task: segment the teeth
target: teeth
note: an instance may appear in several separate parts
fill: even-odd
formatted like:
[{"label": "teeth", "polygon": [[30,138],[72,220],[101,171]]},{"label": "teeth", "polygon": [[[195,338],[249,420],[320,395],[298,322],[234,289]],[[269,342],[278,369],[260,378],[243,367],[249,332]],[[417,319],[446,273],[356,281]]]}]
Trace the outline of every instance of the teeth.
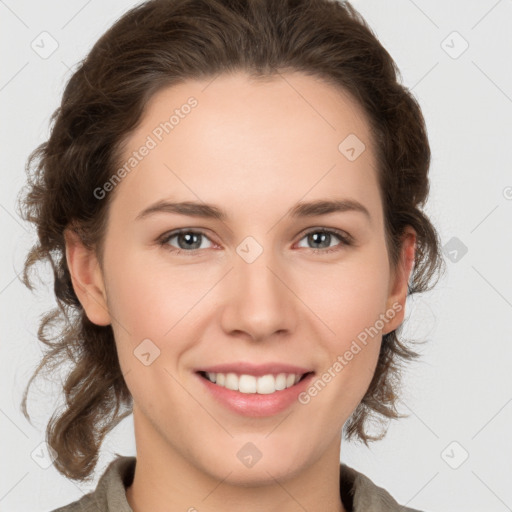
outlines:
[{"label": "teeth", "polygon": [[207,379],[220,386],[233,390],[249,394],[253,393],[264,394],[270,394],[290,387],[297,383],[303,375],[300,374],[289,374],[281,373],[275,376],[270,374],[259,377],[245,374],[239,375],[232,373],[223,374],[219,373],[206,372]]}]

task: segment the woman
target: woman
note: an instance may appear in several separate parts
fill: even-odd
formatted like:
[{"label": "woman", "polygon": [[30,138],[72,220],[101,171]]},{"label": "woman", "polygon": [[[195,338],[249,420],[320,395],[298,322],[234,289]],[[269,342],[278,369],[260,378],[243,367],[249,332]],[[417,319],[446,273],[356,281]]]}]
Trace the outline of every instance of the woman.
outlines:
[{"label": "woman", "polygon": [[[103,438],[121,419],[133,412],[137,457],[117,457],[103,474],[95,491],[58,511],[260,510],[361,511],[403,510],[389,493],[340,460],[341,438],[377,441],[365,429],[371,419],[396,419],[399,364],[418,355],[398,339],[408,295],[426,290],[442,263],[436,230],[421,209],[428,195],[429,142],[420,108],[410,93],[398,83],[395,63],[351,4],[331,1],[151,0],[127,12],[99,40],[68,83],[48,141],[33,151],[28,164],[36,163],[23,204],[25,218],[37,224],[39,241],[26,258],[24,281],[32,264],[47,259],[52,263],[59,308],[44,317],[39,336],[50,348],[28,385],[22,403],[25,414],[28,388],[38,372],[66,359],[73,366],[63,386],[67,405],[48,424],[47,439],[55,454],[55,467],[70,479],[84,479],[94,471]],[[62,330],[51,340],[48,330],[58,324]]]}]

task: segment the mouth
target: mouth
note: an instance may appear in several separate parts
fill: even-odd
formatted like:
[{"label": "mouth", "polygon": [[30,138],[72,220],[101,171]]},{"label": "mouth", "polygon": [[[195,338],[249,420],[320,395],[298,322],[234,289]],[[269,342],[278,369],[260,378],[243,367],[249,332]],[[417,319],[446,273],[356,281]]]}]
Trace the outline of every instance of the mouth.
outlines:
[{"label": "mouth", "polygon": [[198,371],[196,373],[206,380],[220,387],[246,394],[258,394],[267,395],[281,392],[295,386],[314,373],[313,371],[302,373],[285,373],[269,374],[258,376],[247,374],[227,373]]}]

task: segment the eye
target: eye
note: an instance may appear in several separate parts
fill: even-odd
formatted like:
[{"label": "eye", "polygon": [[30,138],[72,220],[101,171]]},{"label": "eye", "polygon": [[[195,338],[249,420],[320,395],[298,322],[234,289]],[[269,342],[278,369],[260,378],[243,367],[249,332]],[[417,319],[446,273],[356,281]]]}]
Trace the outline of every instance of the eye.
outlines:
[{"label": "eye", "polygon": [[[198,255],[198,250],[207,248],[201,242],[209,239],[203,231],[187,229],[181,229],[166,234],[161,237],[158,242],[161,246],[175,254],[181,254],[186,253],[190,256]],[[328,253],[340,250],[344,246],[349,246],[353,244],[353,239],[349,234],[339,230],[323,228],[313,228],[304,234],[301,240],[306,239],[308,242],[322,246],[323,248],[314,247],[310,248],[313,253]],[[340,242],[332,248],[330,244],[333,240],[333,237]],[[177,247],[170,243],[172,239],[176,239]]]},{"label": "eye", "polygon": [[[305,239],[312,244],[323,245],[325,249],[314,247],[312,248],[312,252],[317,253],[328,253],[341,250],[342,246],[348,246],[352,245],[353,241],[352,237],[346,233],[339,230],[322,228],[314,228],[306,233],[301,240]],[[333,248],[331,248],[330,243],[333,239],[333,236],[342,242]]]},{"label": "eye", "polygon": [[[203,239],[209,240],[204,232],[187,229],[184,229],[172,232],[165,235],[159,240],[159,244],[174,253],[178,254],[186,252],[190,253],[190,255],[195,255],[197,250],[206,248],[202,244]],[[170,242],[171,240],[176,238],[178,247],[174,247]]]}]

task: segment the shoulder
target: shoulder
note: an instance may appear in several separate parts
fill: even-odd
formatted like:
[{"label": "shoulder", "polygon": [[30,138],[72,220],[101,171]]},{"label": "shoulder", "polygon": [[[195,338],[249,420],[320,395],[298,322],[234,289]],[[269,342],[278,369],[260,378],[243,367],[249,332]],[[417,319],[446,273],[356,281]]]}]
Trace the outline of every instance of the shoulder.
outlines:
[{"label": "shoulder", "polygon": [[377,485],[369,478],[362,473],[345,464],[340,463],[340,491],[345,502],[346,496],[349,496],[350,503],[348,503],[350,512],[424,512],[417,509],[409,508],[401,505],[392,497],[390,493],[383,488]]},{"label": "shoulder", "polygon": [[133,512],[129,506],[127,501],[125,488],[132,483],[136,461],[136,457],[117,456],[108,466],[100,478],[95,489],[77,500],[62,507],[52,510],[52,512]]},{"label": "shoulder", "polygon": [[97,501],[94,495],[95,491],[94,491],[83,496],[79,499],[73,502],[53,510],[51,512],[105,512],[109,509],[102,508],[101,505]]}]

